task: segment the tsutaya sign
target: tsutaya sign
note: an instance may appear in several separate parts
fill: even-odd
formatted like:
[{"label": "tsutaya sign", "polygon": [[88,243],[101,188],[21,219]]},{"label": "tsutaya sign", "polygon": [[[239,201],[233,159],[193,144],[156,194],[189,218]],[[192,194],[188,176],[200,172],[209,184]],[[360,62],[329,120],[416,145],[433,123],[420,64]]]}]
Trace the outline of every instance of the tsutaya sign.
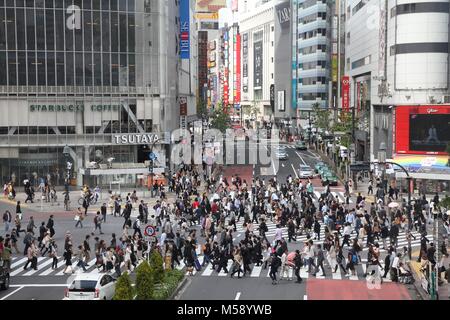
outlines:
[{"label": "tsutaya sign", "polygon": [[125,134],[113,135],[112,140],[113,144],[122,145],[137,145],[154,144],[158,143],[160,144],[164,144],[168,143],[166,137],[166,133],[145,133],[141,134],[135,133],[137,134]]}]

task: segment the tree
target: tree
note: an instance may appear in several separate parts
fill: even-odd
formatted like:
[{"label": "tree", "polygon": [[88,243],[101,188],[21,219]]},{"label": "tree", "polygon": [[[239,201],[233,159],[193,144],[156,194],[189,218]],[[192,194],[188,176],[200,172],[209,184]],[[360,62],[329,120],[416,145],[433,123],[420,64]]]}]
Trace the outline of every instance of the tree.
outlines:
[{"label": "tree", "polygon": [[145,260],[137,267],[136,272],[136,294],[137,292],[136,299],[139,300],[151,300],[153,295],[154,288],[154,284],[153,273],[151,268],[147,261]]},{"label": "tree", "polygon": [[230,116],[225,108],[222,103],[218,103],[214,109],[214,110],[210,118],[211,120],[211,127],[219,130],[223,133],[225,133],[227,129],[231,128],[231,120]]},{"label": "tree", "polygon": [[316,127],[319,128],[323,129],[327,131],[330,131],[331,126],[330,119],[331,111],[327,108],[321,108],[319,103],[314,103],[312,107],[313,112],[315,113],[316,119]]},{"label": "tree", "polygon": [[351,113],[345,112],[341,112],[338,118],[338,120],[333,126],[331,129],[332,132],[343,132],[347,134],[341,137],[341,145],[342,145],[348,148],[350,146],[352,138],[351,136],[352,132],[352,118]]},{"label": "tree", "polygon": [[450,210],[450,198],[447,194],[446,196],[440,203],[440,205],[448,210]]},{"label": "tree", "polygon": [[133,300],[133,291],[130,278],[128,274],[129,273],[123,273],[117,280],[114,297],[113,296],[113,300]]},{"label": "tree", "polygon": [[164,278],[164,275],[163,260],[159,252],[155,251],[153,251],[150,257],[150,266],[153,276],[153,280],[154,284],[158,284],[162,282]]}]

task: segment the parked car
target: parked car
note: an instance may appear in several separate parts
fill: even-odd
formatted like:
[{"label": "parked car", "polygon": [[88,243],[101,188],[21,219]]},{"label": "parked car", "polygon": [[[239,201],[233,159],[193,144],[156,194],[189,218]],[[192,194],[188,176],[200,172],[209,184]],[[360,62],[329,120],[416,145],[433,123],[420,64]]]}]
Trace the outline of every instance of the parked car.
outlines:
[{"label": "parked car", "polygon": [[76,275],[74,280],[68,286],[65,290],[65,296],[64,300],[111,300],[113,297],[115,292],[116,280],[111,275],[102,273],[92,274],[80,273]]},{"label": "parked car", "polygon": [[338,181],[337,177],[334,173],[327,171],[329,172],[325,172],[322,176],[322,186],[324,186],[328,183],[331,186],[336,186],[338,185]]},{"label": "parked car", "polygon": [[302,178],[306,179],[309,178],[313,178],[313,171],[311,167],[307,165],[300,165],[299,172],[299,177]]},{"label": "parked car", "polygon": [[298,140],[295,145],[296,149],[299,150],[307,150],[307,147],[305,142],[300,140]]},{"label": "parked car", "polygon": [[4,261],[0,259],[0,286],[1,290],[7,290],[9,287],[10,282],[10,278],[9,269],[8,268],[4,266]]}]

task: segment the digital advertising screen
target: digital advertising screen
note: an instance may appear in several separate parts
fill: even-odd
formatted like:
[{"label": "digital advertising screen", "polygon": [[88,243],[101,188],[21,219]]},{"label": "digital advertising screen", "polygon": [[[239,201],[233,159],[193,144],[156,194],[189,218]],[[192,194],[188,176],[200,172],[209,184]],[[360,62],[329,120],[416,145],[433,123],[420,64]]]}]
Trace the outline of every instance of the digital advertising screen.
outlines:
[{"label": "digital advertising screen", "polygon": [[450,140],[450,114],[410,114],[410,150],[421,151],[442,152],[446,151],[446,147]]}]

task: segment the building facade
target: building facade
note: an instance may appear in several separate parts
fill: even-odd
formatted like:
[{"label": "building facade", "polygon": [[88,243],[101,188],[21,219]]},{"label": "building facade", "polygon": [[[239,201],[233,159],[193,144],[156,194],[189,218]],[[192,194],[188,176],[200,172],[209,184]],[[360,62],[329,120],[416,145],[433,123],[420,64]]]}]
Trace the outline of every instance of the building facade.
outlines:
[{"label": "building facade", "polygon": [[[421,1],[413,0],[383,1],[376,0],[368,1],[348,0],[346,6],[346,55],[345,72],[350,81],[350,104],[356,110],[358,131],[356,153],[358,159],[376,162],[382,141],[387,146],[386,157],[404,165],[416,180],[416,189],[426,185],[430,192],[448,190],[449,170],[446,166],[448,157],[445,148],[450,139],[448,135],[449,107],[449,66],[448,62],[449,46],[449,1]],[[402,172],[395,172],[398,177],[402,177]]]},{"label": "building facade", "polygon": [[[179,7],[178,2],[144,1],[133,0],[119,1],[76,0],[72,1],[50,0],[22,1],[0,1],[0,111],[0,170],[2,183],[11,181],[19,186],[26,177],[36,184],[42,177],[55,185],[63,185],[67,161],[73,162],[71,184],[94,183],[104,184],[118,180],[122,183],[136,183],[138,175],[149,172],[143,165],[151,149],[159,155],[155,165],[161,172],[168,167],[169,141],[166,133],[179,127],[179,112],[177,107],[178,73],[180,54],[178,17]],[[108,158],[115,158],[109,171],[93,170],[103,166]],[[158,138],[149,144],[147,133],[157,134]],[[70,154],[64,154],[64,146],[70,147]]]},{"label": "building facade", "polygon": [[292,7],[293,40],[292,49],[292,103],[296,105],[298,111],[311,110],[315,104],[323,108],[328,107],[329,95],[329,83],[331,75],[331,32],[330,28],[331,22],[331,1],[301,0],[292,0]]},{"label": "building facade", "polygon": [[239,7],[239,29],[242,41],[241,57],[242,61],[242,82],[241,87],[242,95],[241,104],[244,111],[244,117],[249,119],[252,117],[260,121],[272,121],[274,117],[274,98],[273,93],[271,98],[271,86],[274,91],[275,75],[275,0],[269,1],[244,1]]}]

